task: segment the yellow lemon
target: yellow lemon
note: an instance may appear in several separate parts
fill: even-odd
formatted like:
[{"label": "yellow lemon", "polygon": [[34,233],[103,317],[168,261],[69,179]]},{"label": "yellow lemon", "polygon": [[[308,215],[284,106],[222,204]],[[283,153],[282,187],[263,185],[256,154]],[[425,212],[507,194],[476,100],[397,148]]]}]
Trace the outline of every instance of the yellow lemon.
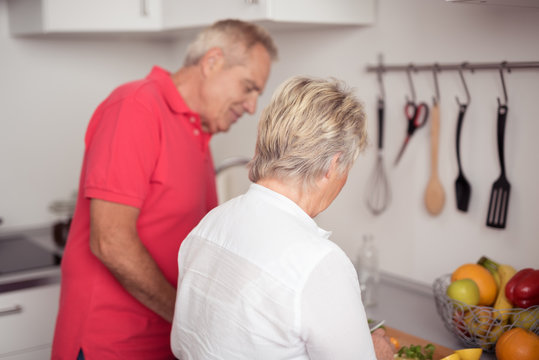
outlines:
[{"label": "yellow lemon", "polygon": [[456,350],[455,353],[459,355],[461,360],[479,360],[482,354],[483,349],[479,348],[466,348],[468,349],[464,349]]},{"label": "yellow lemon", "polygon": [[454,353],[450,355],[445,357],[442,359],[440,360],[462,360],[459,355],[460,354]]}]

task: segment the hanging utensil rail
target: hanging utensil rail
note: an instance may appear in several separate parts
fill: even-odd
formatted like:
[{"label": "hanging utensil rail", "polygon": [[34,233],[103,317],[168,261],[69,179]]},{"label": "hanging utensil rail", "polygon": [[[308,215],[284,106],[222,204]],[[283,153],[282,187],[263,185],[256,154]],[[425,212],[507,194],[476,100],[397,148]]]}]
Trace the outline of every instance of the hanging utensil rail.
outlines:
[{"label": "hanging utensil rail", "polygon": [[478,70],[499,70],[500,68],[505,69],[508,71],[519,69],[539,69],[539,61],[529,62],[504,62],[498,63],[469,63],[471,62],[439,64],[441,63],[427,64],[416,64],[412,63],[400,65],[388,64],[388,65],[380,63],[377,65],[371,65],[367,66],[367,72],[410,71],[410,70],[417,71],[448,71],[469,70],[473,71]]}]

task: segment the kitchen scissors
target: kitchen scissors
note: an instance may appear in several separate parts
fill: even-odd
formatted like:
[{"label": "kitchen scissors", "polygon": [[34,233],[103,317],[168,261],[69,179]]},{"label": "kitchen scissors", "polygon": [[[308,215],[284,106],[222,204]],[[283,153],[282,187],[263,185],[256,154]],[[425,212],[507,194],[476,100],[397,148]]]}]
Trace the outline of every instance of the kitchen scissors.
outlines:
[{"label": "kitchen scissors", "polygon": [[423,102],[416,105],[413,101],[408,101],[405,106],[405,114],[408,120],[408,124],[407,135],[395,161],[394,165],[397,165],[411,137],[417,129],[422,127],[426,124],[428,117],[429,112],[429,108],[427,104]]}]

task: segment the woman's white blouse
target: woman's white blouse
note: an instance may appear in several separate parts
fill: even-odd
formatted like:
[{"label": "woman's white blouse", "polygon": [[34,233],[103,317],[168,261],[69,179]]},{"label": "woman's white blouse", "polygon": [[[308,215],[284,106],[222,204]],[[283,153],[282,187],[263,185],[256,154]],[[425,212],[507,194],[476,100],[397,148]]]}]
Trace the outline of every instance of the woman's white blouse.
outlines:
[{"label": "woman's white blouse", "polygon": [[175,356],[182,360],[195,359],[205,360],[218,359],[336,359],[372,360],[376,359],[364,309],[361,301],[359,285],[355,269],[346,254],[335,244],[329,240],[330,233],[323,230],[293,201],[260,185],[253,184],[245,194],[229,201],[211,211],[188,236],[182,243],[178,257],[179,275],[176,305],[171,337],[171,345]]}]

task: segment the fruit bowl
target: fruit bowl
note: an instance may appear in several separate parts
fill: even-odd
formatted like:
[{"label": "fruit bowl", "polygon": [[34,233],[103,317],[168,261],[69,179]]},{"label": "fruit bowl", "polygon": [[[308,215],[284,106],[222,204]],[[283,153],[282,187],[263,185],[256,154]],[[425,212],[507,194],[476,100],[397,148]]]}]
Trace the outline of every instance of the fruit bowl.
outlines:
[{"label": "fruit bowl", "polygon": [[451,332],[465,345],[469,347],[479,347],[488,352],[494,352],[496,341],[506,331],[514,327],[519,327],[527,329],[539,335],[539,305],[533,306],[526,309],[517,308],[507,309],[494,309],[493,307],[468,305],[464,303],[450,298],[446,295],[446,291],[451,282],[451,274],[447,274],[436,279],[433,284],[433,291],[437,310],[446,328]]}]

